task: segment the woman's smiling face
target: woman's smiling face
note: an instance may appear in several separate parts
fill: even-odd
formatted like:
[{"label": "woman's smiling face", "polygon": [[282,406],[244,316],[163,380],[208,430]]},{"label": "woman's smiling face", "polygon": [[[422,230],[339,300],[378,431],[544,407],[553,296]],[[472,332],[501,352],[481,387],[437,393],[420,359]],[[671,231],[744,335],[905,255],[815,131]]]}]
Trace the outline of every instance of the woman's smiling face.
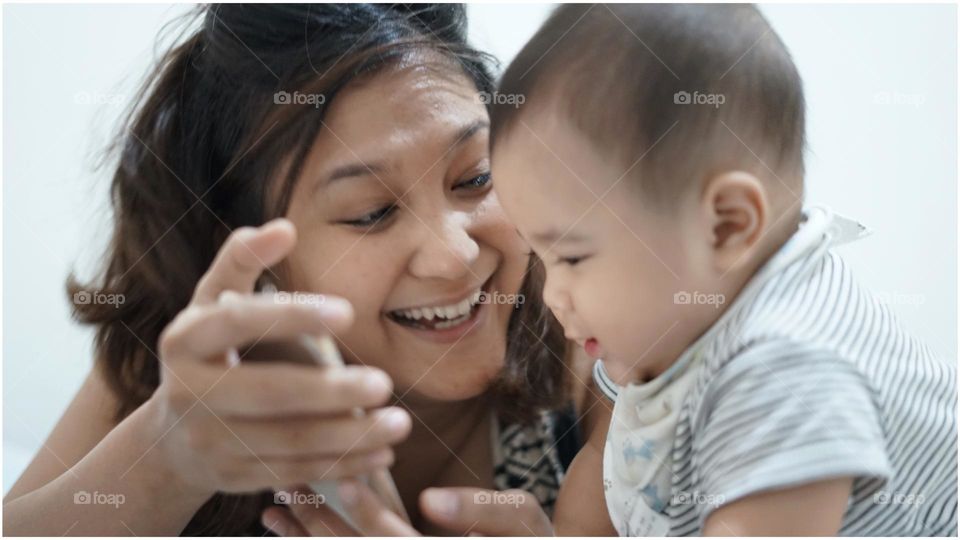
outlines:
[{"label": "woman's smiling face", "polygon": [[483,393],[504,365],[507,329],[514,305],[476,302],[478,291],[517,294],[529,261],[526,248],[503,214],[491,186],[488,146],[488,115],[470,78],[408,63],[383,72],[338,94],[330,105],[320,134],[311,150],[295,187],[287,217],[298,227],[298,244],[286,267],[292,289],[339,295],[353,302],[356,318],[351,330],[339,336],[343,354],[352,361],[382,368],[394,379],[397,395],[440,400],[465,399]]}]

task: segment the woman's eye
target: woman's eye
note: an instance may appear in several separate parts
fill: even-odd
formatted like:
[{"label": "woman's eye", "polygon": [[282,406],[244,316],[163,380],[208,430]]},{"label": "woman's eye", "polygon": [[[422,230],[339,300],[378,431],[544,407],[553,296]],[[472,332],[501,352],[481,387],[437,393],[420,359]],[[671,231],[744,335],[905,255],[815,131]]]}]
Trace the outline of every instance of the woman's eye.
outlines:
[{"label": "woman's eye", "polygon": [[396,208],[396,205],[390,205],[379,209],[354,220],[348,220],[342,221],[342,223],[356,227],[366,228],[373,227],[393,213]]},{"label": "woman's eye", "polygon": [[587,258],[586,256],[578,256],[574,257],[561,257],[557,259],[560,264],[566,264],[570,266],[574,266],[581,262]]},{"label": "woman's eye", "polygon": [[488,172],[465,181],[454,186],[454,190],[461,187],[473,190],[477,190],[486,186],[491,181],[491,174]]}]

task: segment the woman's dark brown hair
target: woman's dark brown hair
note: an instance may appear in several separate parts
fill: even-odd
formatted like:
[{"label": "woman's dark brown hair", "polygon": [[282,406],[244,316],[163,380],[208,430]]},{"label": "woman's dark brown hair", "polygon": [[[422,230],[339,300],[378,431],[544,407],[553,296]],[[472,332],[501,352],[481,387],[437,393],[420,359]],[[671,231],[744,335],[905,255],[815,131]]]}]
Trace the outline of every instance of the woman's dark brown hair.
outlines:
[{"label": "woman's dark brown hair", "polygon": [[[71,299],[82,292],[123,295],[123,304],[73,303],[76,320],[96,326],[96,364],[119,401],[116,420],[121,421],[150,397],[160,382],[157,340],[163,328],[189,303],[194,288],[228,234],[237,227],[258,225],[285,213],[293,186],[328,107],[345,85],[393,65],[405,55],[425,49],[439,53],[449,68],[466,73],[481,92],[494,92],[487,57],[466,45],[466,15],[461,5],[266,4],[202,6],[193,15],[188,37],[162,56],[154,76],[147,81],[113,146],[119,157],[110,187],[115,227],[102,272],[87,284],[70,275],[66,285]],[[506,368],[491,388],[502,417],[515,421],[528,421],[540,410],[562,405],[567,389],[563,336],[540,298],[543,270],[533,258],[521,292],[526,300],[510,319]],[[182,532],[187,535],[263,535],[259,519],[260,510],[274,501],[270,492],[245,495],[218,494],[205,504]],[[294,92],[324,96],[323,103],[291,103]],[[278,198],[265,180],[283,172]]]}]

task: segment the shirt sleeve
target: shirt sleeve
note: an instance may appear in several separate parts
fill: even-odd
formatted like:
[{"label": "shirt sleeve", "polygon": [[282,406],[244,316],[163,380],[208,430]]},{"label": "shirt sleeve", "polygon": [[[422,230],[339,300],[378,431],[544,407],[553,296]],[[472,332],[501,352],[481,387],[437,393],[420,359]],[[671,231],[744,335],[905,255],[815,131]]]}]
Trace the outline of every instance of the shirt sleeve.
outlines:
[{"label": "shirt sleeve", "polygon": [[603,366],[602,361],[598,359],[594,365],[593,374],[594,380],[597,386],[609,401],[615,402],[620,388],[609,376],[606,372]]},{"label": "shirt sleeve", "polygon": [[750,348],[721,368],[708,384],[694,420],[693,459],[699,478],[699,491],[716,503],[699,514],[703,520],[715,508],[758,492],[792,487],[830,478],[854,477],[854,491],[875,492],[892,476],[879,411],[871,385],[853,364],[832,352],[788,344],[769,344]]}]

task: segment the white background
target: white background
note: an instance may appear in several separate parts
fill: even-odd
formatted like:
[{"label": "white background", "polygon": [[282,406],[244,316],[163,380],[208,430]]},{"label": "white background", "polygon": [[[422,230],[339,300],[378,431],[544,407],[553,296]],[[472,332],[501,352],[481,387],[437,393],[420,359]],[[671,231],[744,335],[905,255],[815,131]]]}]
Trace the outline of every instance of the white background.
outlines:
[{"label": "white background", "polygon": [[[184,6],[105,6],[5,5],[3,9],[3,483],[5,493],[45,439],[91,365],[91,331],[71,323],[63,282],[71,267],[85,277],[102,252],[111,220],[106,206],[109,170],[94,171],[94,160],[160,49],[155,42],[162,25],[188,9]],[[824,203],[873,227],[875,236],[841,249],[864,283],[889,298],[906,325],[948,360],[957,361],[957,14],[955,6],[879,6],[775,5],[762,8],[791,51],[803,77],[808,104],[808,202]],[[470,5],[473,43],[508,62],[549,12],[548,5]]]}]

